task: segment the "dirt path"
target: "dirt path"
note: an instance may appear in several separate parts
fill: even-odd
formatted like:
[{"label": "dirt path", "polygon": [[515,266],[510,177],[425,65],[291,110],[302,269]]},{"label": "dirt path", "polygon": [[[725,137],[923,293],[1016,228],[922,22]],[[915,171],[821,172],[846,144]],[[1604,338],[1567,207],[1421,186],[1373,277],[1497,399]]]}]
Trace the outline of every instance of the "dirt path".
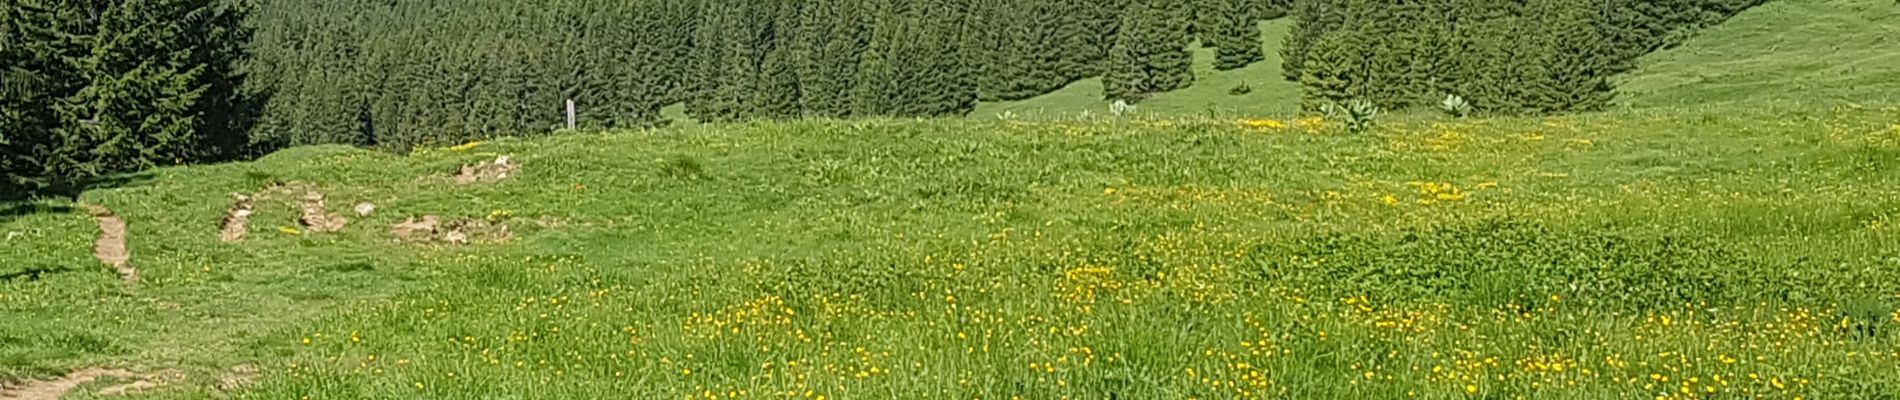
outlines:
[{"label": "dirt path", "polygon": [[116,269],[124,283],[129,286],[136,285],[139,281],[138,271],[130,264],[130,253],[126,243],[127,231],[127,224],[123,218],[105,207],[96,205],[87,205],[86,207],[96,219],[101,231],[95,245],[95,256],[102,262]]},{"label": "dirt path", "polygon": [[[103,377],[129,378],[142,378],[138,375],[124,370],[111,369],[89,368],[71,373],[62,378],[45,381],[30,381],[17,388],[0,388],[0,399],[9,400],[56,400],[82,385]],[[144,388],[153,384],[141,379],[129,384],[114,387],[124,387],[116,391],[122,393],[130,389],[134,390]]]}]

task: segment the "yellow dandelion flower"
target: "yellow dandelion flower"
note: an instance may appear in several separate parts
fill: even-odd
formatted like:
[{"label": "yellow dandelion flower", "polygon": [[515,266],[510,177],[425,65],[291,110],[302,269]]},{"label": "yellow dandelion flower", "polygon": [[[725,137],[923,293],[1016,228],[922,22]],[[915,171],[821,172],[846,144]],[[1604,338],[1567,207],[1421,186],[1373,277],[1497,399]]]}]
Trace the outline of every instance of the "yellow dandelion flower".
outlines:
[{"label": "yellow dandelion flower", "polygon": [[1284,122],[1272,119],[1248,119],[1240,121],[1243,123],[1242,124],[1250,128],[1261,129],[1273,129],[1275,130],[1284,129],[1288,126]]}]

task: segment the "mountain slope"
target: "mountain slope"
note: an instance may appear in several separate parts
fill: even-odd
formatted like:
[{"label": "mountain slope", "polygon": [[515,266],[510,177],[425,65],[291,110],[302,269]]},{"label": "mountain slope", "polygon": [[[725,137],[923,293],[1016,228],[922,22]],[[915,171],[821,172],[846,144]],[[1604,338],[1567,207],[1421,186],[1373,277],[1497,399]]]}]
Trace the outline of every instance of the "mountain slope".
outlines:
[{"label": "mountain slope", "polygon": [[[1137,112],[1170,115],[1202,115],[1209,112],[1247,116],[1292,114],[1298,111],[1300,92],[1297,82],[1285,81],[1281,76],[1279,47],[1289,31],[1291,20],[1283,18],[1261,23],[1262,38],[1266,59],[1243,68],[1227,71],[1215,71],[1213,65],[1215,54],[1212,48],[1194,47],[1194,84],[1188,88],[1157,94],[1137,105]],[[1020,116],[1051,116],[1076,115],[1086,112],[1100,114],[1108,112],[1108,102],[1104,100],[1100,78],[1088,78],[1050,93],[1025,100],[981,103],[971,117],[992,118],[1004,113]],[[1242,84],[1250,85],[1252,92],[1241,95],[1232,95],[1229,91]]]},{"label": "mountain slope", "polygon": [[1778,0],[1738,15],[1723,24],[1708,28],[1676,48],[1655,52],[1640,60],[1640,69],[1621,79],[1620,95],[1623,103],[1635,107],[1726,106],[1778,104],[1801,105],[1853,103],[1888,103],[1900,101],[1900,5],[1890,0]]}]

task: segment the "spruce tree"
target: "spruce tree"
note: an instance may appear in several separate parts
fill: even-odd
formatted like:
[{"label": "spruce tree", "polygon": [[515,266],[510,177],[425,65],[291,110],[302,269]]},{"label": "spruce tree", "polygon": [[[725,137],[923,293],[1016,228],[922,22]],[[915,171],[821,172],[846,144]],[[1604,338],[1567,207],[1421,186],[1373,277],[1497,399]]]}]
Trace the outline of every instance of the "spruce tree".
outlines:
[{"label": "spruce tree", "polygon": [[760,47],[760,66],[750,95],[754,98],[755,109],[751,116],[760,118],[785,119],[798,117],[803,114],[797,60],[794,54],[797,39],[799,6],[798,1],[774,1],[771,7],[763,8],[756,14],[766,18],[764,28],[757,36],[756,46]]},{"label": "spruce tree", "polygon": [[1211,15],[1203,19],[1210,22],[1203,34],[1203,46],[1216,48],[1215,68],[1219,70],[1228,70],[1240,68],[1265,59],[1260,40],[1260,32],[1257,18],[1259,14],[1254,8],[1259,6],[1256,0],[1207,0]]},{"label": "spruce tree", "polygon": [[1192,83],[1192,57],[1187,48],[1190,37],[1188,30],[1189,16],[1184,3],[1165,0],[1138,0],[1135,5],[1127,9],[1119,29],[1115,47],[1110,53],[1109,70],[1104,77],[1105,98],[1113,100],[1138,101],[1152,94],[1186,87]]},{"label": "spruce tree", "polygon": [[1362,43],[1360,35],[1348,30],[1336,30],[1311,41],[1310,48],[1303,59],[1305,64],[1301,70],[1302,110],[1313,112],[1328,104],[1340,103],[1355,99],[1355,86],[1361,78],[1359,74],[1357,49]]},{"label": "spruce tree", "polygon": [[1193,56],[1189,49],[1192,39],[1190,33],[1191,11],[1187,2],[1164,0],[1149,2],[1148,12],[1152,15],[1146,21],[1155,21],[1154,25],[1148,27],[1146,37],[1151,38],[1145,45],[1153,82],[1151,90],[1155,92],[1165,92],[1187,87],[1193,83],[1194,78],[1192,70]]},{"label": "spruce tree", "polygon": [[870,19],[870,34],[866,47],[859,60],[857,83],[852,94],[853,114],[860,116],[874,116],[891,115],[901,100],[900,93],[902,83],[895,60],[904,55],[902,45],[907,38],[902,37],[908,29],[904,19],[899,16],[894,8],[891,0],[868,0],[865,11]]},{"label": "spruce tree", "polygon": [[1533,0],[1530,6],[1533,11],[1532,17],[1525,19],[1537,27],[1540,33],[1535,36],[1540,53],[1535,61],[1542,66],[1540,75],[1525,80],[1531,85],[1533,108],[1540,112],[1557,113],[1596,110],[1608,105],[1614,92],[1609,79],[1618,61],[1613,59],[1616,55],[1608,49],[1608,44],[1589,17],[1590,10],[1578,3],[1560,0]]},{"label": "spruce tree", "polygon": [[795,36],[792,54],[796,68],[797,84],[806,114],[821,117],[848,117],[852,111],[851,94],[857,80],[857,72],[866,39],[863,15],[857,5],[860,0],[818,0],[810,2],[800,11],[798,32]]},{"label": "spruce tree", "polygon": [[702,12],[694,43],[695,51],[694,88],[687,102],[687,111],[700,121],[728,121],[738,119],[750,112],[748,90],[752,81],[757,75],[752,53],[756,49],[754,33],[746,20],[749,16],[748,1],[728,0],[708,1]]},{"label": "spruce tree", "polygon": [[1344,17],[1350,10],[1350,6],[1343,0],[1291,0],[1292,8],[1293,24],[1281,47],[1283,73],[1287,80],[1296,81],[1301,79],[1305,62],[1304,58],[1311,52],[1310,47],[1321,38],[1344,22]]},{"label": "spruce tree", "polygon": [[243,76],[236,71],[249,32],[242,24],[246,7],[215,0],[162,0],[132,2],[96,1],[20,1],[8,7],[3,27],[9,42],[2,51],[9,60],[0,70],[7,86],[0,98],[23,105],[20,110],[8,109],[2,122],[22,129],[10,129],[0,141],[6,151],[4,186],[26,189],[77,184],[95,177],[157,166],[233,157],[243,151],[253,104],[241,94]]}]

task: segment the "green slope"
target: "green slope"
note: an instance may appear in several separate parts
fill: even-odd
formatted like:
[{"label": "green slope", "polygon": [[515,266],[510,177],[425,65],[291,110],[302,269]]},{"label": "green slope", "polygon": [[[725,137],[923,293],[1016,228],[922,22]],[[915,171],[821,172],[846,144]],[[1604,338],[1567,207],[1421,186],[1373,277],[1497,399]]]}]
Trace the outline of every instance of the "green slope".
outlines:
[{"label": "green slope", "polygon": [[1785,105],[1860,103],[1888,103],[1900,101],[1900,5],[1891,0],[1778,0],[1743,13],[1718,26],[1708,28],[1678,47],[1650,54],[1639,61],[1641,69],[1622,79],[1620,89],[1623,102],[1634,107]]},{"label": "green slope", "polygon": [[[1900,118],[1900,107],[1789,113],[1765,111],[1620,111],[1560,118],[1442,120],[1395,117],[1371,132],[1245,128],[1229,120],[1002,121],[979,119],[824,121],[757,123],[500,141],[402,156],[340,147],[297,147],[253,162],[155,169],[123,186],[86,191],[80,200],[110,208],[129,221],[129,249],[144,281],[134,290],[92,259],[93,220],[70,202],[0,213],[0,383],[96,366],[180,374],[156,389],[114,399],[712,398],[988,398],[1295,398],[1300,399],[1647,398],[1656,380],[1731,379],[1714,398],[1874,399],[1900,381],[1900,248]],[[297,230],[302,192],[258,200],[248,239],[221,243],[218,229],[233,197],[290,181],[305,182],[350,222],[336,233]],[[474,243],[398,243],[391,225],[435,214]],[[498,182],[457,185],[446,175],[504,154],[524,167]],[[370,216],[349,211],[365,200],[378,206]],[[91,399],[105,381],[74,394]],[[227,373],[247,365],[258,375]]]},{"label": "green slope", "polygon": [[[1210,112],[1222,115],[1254,116],[1265,115],[1287,115],[1298,111],[1300,92],[1298,83],[1283,80],[1279,47],[1288,33],[1291,21],[1285,18],[1261,23],[1262,37],[1267,59],[1244,68],[1228,71],[1215,71],[1213,65],[1215,54],[1212,48],[1196,47],[1194,70],[1196,81],[1191,87],[1157,95],[1137,105],[1137,112],[1158,115],[1205,115]],[[1099,77],[1076,82],[1064,88],[1042,96],[1016,101],[981,103],[971,117],[992,118],[1005,113],[1020,117],[1079,115],[1084,112],[1102,114],[1108,111],[1108,102],[1102,100],[1103,90]],[[1229,94],[1230,90],[1244,83],[1254,88],[1251,93],[1237,96]]]},{"label": "green slope", "polygon": [[[1286,116],[1298,112],[1300,93],[1299,84],[1283,80],[1279,47],[1289,31],[1291,20],[1285,18],[1261,23],[1263,44],[1267,59],[1244,68],[1227,71],[1215,71],[1213,64],[1215,58],[1214,49],[1196,46],[1193,50],[1195,82],[1191,87],[1157,95],[1137,105],[1137,113],[1162,116],[1205,116],[1211,113],[1225,117],[1270,116]],[[1005,115],[1017,118],[1046,118],[1108,113],[1109,102],[1103,100],[1103,90],[1100,78],[1088,78],[1073,83],[1056,91],[1024,100],[980,103],[969,116],[975,118],[997,118]],[[662,110],[662,116],[682,126],[690,126],[698,124],[686,114],[682,105],[675,104]],[[1229,91],[1244,83],[1252,87],[1252,92],[1242,95],[1231,95]]]}]

